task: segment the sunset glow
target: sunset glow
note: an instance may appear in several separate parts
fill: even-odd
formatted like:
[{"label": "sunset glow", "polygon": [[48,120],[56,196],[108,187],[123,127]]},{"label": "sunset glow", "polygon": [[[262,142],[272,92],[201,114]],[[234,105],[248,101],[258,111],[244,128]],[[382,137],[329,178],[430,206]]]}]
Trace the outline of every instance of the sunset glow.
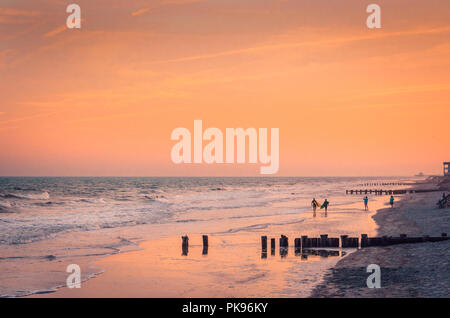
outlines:
[{"label": "sunset glow", "polygon": [[169,137],[176,126],[192,129],[194,120],[201,119],[206,127],[216,127],[224,131],[228,127],[277,127],[280,133],[280,162],[278,176],[296,176],[411,175],[419,172],[440,174],[443,161],[450,160],[449,140],[450,134],[450,5],[447,0],[428,1],[424,9],[422,0],[377,1],[383,9],[382,29],[370,30],[365,26],[367,1],[213,0],[158,0],[76,1],[82,9],[82,28],[70,30],[65,27],[67,1],[35,0],[5,0],[0,5],[0,175],[91,176],[222,176],[259,175],[259,164],[173,164],[170,151],[175,143]]}]

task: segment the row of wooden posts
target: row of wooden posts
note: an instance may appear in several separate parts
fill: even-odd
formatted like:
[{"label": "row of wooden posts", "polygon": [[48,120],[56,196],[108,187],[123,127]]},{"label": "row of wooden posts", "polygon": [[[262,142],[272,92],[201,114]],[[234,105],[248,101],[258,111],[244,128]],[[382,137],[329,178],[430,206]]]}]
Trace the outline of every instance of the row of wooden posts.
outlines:
[{"label": "row of wooden posts", "polygon": [[[182,236],[182,255],[186,256],[187,254],[188,256],[189,246],[189,238],[186,234],[186,236]],[[202,253],[203,255],[207,255],[208,253],[209,242],[208,241],[208,237],[207,235],[203,235],[202,237],[203,245],[203,249]]]},{"label": "row of wooden posts", "polygon": [[[350,237],[347,235],[341,235],[340,238],[329,238],[328,234],[324,234],[317,238],[310,238],[307,236],[303,236],[294,239],[294,246],[297,251],[310,248],[361,248],[381,246],[386,246],[398,244],[418,243],[429,242],[437,242],[449,239],[446,233],[442,233],[440,237],[421,236],[423,237],[409,237],[405,234],[402,234],[398,237],[387,236],[379,237],[370,237],[366,234],[361,234],[361,238],[355,237]],[[289,249],[289,240],[287,236],[282,235],[279,239],[279,243],[280,251]],[[182,255],[188,255],[189,244],[189,240],[188,236],[182,236]],[[203,244],[203,255],[208,254],[209,243],[207,234],[202,236]],[[268,236],[261,236],[261,245],[263,253],[267,252],[268,240]],[[271,237],[270,242],[272,252],[274,252],[276,247],[276,239]]]},{"label": "row of wooden posts", "polygon": [[387,194],[385,195],[401,194],[399,193],[393,193],[398,191],[394,190],[378,190],[366,189],[364,190],[346,190],[346,194],[371,194],[380,195]]},{"label": "row of wooden posts", "polygon": [[[294,239],[294,246],[296,249],[311,248],[359,248],[394,245],[397,244],[418,243],[429,242],[435,242],[447,240],[448,238],[446,233],[442,233],[440,237],[432,237],[428,236],[418,237],[409,237],[405,234],[402,234],[398,237],[385,236],[381,237],[373,237],[369,238],[367,234],[361,234],[361,240],[357,237],[350,237],[347,235],[341,235],[340,238],[329,238],[327,234],[322,235],[318,238],[310,238],[307,236],[302,236]],[[289,241],[287,236],[281,235],[279,242],[280,249],[287,249],[289,246]],[[261,236],[262,252],[267,251],[267,236]],[[275,238],[271,238],[271,249],[274,250],[276,243]]]},{"label": "row of wooden posts", "polygon": [[362,186],[384,186],[393,185],[402,186],[411,185],[411,183],[404,183],[396,182],[392,182],[390,183],[369,183],[359,184]]},{"label": "row of wooden posts", "polygon": [[430,189],[413,189],[415,190],[409,189],[394,190],[390,190],[374,189],[376,190],[369,189],[366,189],[362,190],[346,190],[346,194],[367,194],[384,195],[382,194],[390,195],[394,195],[410,193],[416,193],[433,192],[438,191],[440,190]]}]

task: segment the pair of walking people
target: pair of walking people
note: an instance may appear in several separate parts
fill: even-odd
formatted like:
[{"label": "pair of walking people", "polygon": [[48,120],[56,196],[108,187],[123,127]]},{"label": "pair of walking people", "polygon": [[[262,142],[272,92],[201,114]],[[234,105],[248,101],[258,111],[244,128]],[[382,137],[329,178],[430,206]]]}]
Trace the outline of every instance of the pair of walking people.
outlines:
[{"label": "pair of walking people", "polygon": [[324,208],[325,210],[325,214],[327,211],[327,209],[329,205],[329,202],[326,198],[323,204],[321,206],[318,202],[314,197],[311,203],[312,208],[314,213],[316,212],[317,207],[320,207],[320,209]]}]

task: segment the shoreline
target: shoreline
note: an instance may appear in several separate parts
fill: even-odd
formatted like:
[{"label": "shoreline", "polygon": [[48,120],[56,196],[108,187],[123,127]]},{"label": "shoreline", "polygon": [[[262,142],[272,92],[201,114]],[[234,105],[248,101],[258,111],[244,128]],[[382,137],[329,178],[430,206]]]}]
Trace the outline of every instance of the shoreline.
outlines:
[{"label": "shoreline", "polygon": [[[241,297],[310,297],[317,286],[323,282],[329,269],[334,268],[343,255],[339,253],[339,257],[322,257],[322,255],[307,255],[307,260],[294,254],[294,248],[290,249],[288,257],[280,257],[278,247],[275,255],[270,255],[263,261],[260,250],[260,235],[278,238],[280,234],[288,235],[292,247],[293,238],[303,234],[313,237],[326,233],[333,237],[343,234],[359,236],[362,232],[374,237],[377,231],[374,216],[384,204],[384,197],[378,196],[372,197],[369,212],[364,214],[359,197],[340,196],[339,200],[335,198],[332,209],[327,217],[320,211],[314,219],[311,211],[303,210],[304,202],[300,199],[272,203],[266,207],[244,207],[237,210],[201,210],[178,216],[168,229],[166,223],[116,229],[103,229],[101,236],[98,231],[85,233],[89,237],[83,237],[84,243],[98,242],[98,237],[115,238],[116,243],[107,246],[122,245],[124,239],[133,246],[124,246],[112,254],[86,259],[81,273],[86,274],[86,266],[96,269],[96,275],[82,277],[83,287],[80,291],[60,286],[45,293],[32,294],[26,297]],[[190,257],[181,257],[180,246],[180,236],[188,233],[190,237]],[[210,235],[210,253],[206,257],[201,254],[201,233]],[[59,267],[72,260],[61,258],[56,254],[56,261],[48,263]],[[80,235],[76,233],[57,238],[68,243]],[[65,282],[66,271],[55,269]],[[156,286],[163,286],[162,290],[151,290],[145,285]],[[344,260],[353,254],[356,250],[346,250]],[[188,271],[183,275],[179,275],[179,270]],[[155,273],[164,278],[160,280]],[[142,280],[148,283],[142,286]],[[216,280],[223,280],[219,285]],[[191,286],[187,291],[185,286]]]},{"label": "shoreline", "polygon": [[[325,274],[324,281],[316,287],[310,296],[312,298],[336,298],[375,297],[379,298],[390,297],[398,298],[407,297],[450,297],[450,282],[448,281],[450,260],[450,240],[441,242],[397,245],[383,247],[371,247],[358,250],[342,259],[331,269]],[[405,194],[396,204],[395,209],[387,208],[380,209],[372,216],[377,225],[377,236],[396,236],[400,234],[415,235],[437,235],[450,232],[450,217],[447,209],[437,209],[435,203],[439,198],[442,192],[431,192],[419,194]],[[370,274],[365,270],[369,264],[378,264],[381,269],[381,289],[371,289],[366,286],[366,279]],[[431,187],[436,187],[443,183],[440,178],[433,178],[426,184]],[[421,187],[425,183],[420,183]]]},{"label": "shoreline", "polygon": [[[219,230],[209,233],[210,243],[209,253],[206,257],[201,251],[201,234],[204,230],[204,226],[199,227],[202,231],[191,232],[188,257],[181,256],[180,235],[171,235],[161,239],[146,240],[140,243],[138,250],[107,256],[95,261],[92,265],[103,270],[102,274],[83,283],[82,288],[77,290],[63,287],[50,294],[29,296],[33,297],[209,297],[308,297],[317,285],[322,281],[327,269],[333,267],[343,255],[340,251],[338,256],[309,255],[305,258],[296,255],[292,246],[294,237],[302,233],[317,237],[325,232],[334,237],[344,232],[354,236],[363,232],[373,236],[375,232],[375,224],[372,217],[380,203],[379,198],[372,203],[373,209],[366,213],[362,213],[361,203],[357,202],[347,205],[336,205],[334,211],[329,212],[326,218],[322,210],[314,219],[310,211],[293,215],[284,213],[285,223],[278,215],[268,218],[263,216],[264,226],[236,227],[225,226],[227,231]],[[278,238],[281,233],[290,237],[290,248],[287,257],[282,257],[277,246],[275,255],[268,254],[266,260],[262,257],[260,249],[260,235]],[[354,251],[348,248],[345,252],[345,257]],[[272,209],[284,209],[282,204]],[[154,290],[148,286],[162,286]]]}]

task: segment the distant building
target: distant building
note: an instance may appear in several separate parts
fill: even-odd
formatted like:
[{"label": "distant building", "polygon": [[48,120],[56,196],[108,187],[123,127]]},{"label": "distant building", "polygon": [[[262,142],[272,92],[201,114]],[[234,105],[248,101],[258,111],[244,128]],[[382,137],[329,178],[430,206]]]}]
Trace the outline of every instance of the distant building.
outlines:
[{"label": "distant building", "polygon": [[444,162],[443,164],[444,166],[443,170],[444,174],[444,176],[450,176],[450,162]]}]

